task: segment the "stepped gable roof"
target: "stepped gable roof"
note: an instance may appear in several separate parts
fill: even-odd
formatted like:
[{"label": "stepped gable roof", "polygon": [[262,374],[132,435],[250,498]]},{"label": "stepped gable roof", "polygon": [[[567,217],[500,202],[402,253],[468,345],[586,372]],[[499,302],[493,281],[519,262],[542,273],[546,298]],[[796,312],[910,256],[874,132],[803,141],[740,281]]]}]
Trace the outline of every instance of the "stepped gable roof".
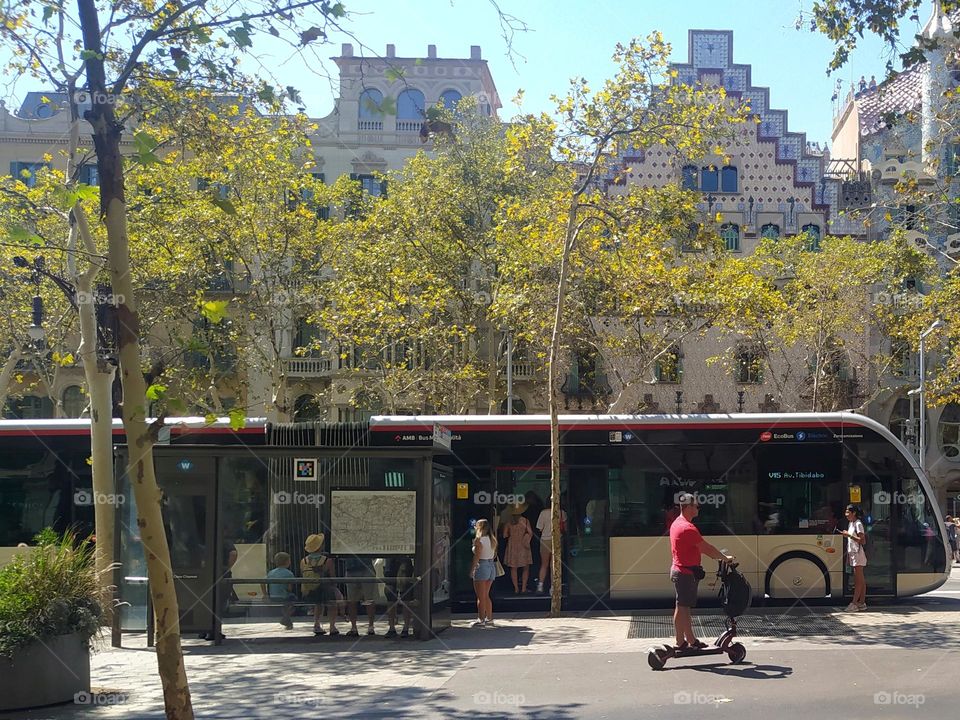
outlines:
[{"label": "stepped gable roof", "polygon": [[859,128],[861,135],[869,135],[885,128],[883,116],[891,112],[901,114],[919,109],[921,105],[922,87],[925,65],[919,64],[885,81],[874,89],[867,90],[857,95],[856,100],[859,112]]}]

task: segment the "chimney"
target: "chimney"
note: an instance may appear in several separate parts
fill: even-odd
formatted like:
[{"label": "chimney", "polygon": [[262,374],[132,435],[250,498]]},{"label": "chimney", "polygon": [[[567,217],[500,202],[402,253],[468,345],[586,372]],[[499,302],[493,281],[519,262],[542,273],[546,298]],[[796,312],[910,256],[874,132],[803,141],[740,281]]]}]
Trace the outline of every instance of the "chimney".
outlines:
[{"label": "chimney", "polygon": [[341,57],[353,57],[353,47],[351,43],[343,43],[341,49]]},{"label": "chimney", "polygon": [[436,45],[432,45],[428,45],[428,59],[437,59]]},{"label": "chimney", "polygon": [[470,47],[470,60],[482,60],[481,53],[481,47],[476,45]]},{"label": "chimney", "polygon": [[395,57],[395,44],[387,44],[386,49],[386,57],[391,58]]}]

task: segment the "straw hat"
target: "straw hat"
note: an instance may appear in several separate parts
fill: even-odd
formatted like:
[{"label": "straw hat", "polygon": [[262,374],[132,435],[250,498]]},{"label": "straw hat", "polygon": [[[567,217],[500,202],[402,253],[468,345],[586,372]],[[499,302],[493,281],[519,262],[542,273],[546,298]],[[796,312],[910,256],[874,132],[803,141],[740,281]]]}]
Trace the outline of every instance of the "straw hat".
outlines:
[{"label": "straw hat", "polygon": [[325,534],[321,532],[318,534],[312,534],[307,537],[304,547],[307,552],[310,553],[316,552],[322,548],[325,540]]},{"label": "straw hat", "polygon": [[527,510],[528,506],[526,502],[522,502],[518,504],[514,504],[511,508],[511,514],[518,515],[523,514]]}]

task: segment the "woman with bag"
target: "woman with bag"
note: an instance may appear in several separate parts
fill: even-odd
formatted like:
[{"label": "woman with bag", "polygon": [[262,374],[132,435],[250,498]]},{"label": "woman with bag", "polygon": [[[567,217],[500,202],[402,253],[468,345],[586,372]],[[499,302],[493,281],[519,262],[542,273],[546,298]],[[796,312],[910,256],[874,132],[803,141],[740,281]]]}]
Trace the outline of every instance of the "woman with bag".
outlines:
[{"label": "woman with bag", "polygon": [[853,568],[854,578],[854,592],[851,604],[845,609],[849,612],[861,611],[866,609],[865,597],[866,593],[866,586],[864,570],[867,564],[867,560],[864,548],[866,541],[865,529],[861,519],[862,515],[859,506],[851,504],[846,507],[845,515],[848,521],[848,529],[839,533],[847,538],[847,550],[846,555],[849,565]]},{"label": "woman with bag", "polygon": [[321,625],[322,607],[326,605],[329,618],[329,635],[335,636],[340,634],[335,625],[336,619],[336,600],[333,586],[328,579],[335,576],[335,572],[333,559],[322,553],[325,537],[324,533],[308,535],[304,547],[307,554],[301,560],[300,566],[302,578],[317,578],[321,582],[309,583],[303,583],[303,592],[305,600],[314,602],[314,634],[318,636],[326,634]]},{"label": "woman with bag", "polygon": [[470,576],[473,581],[477,599],[478,619],[472,627],[493,627],[492,610],[492,601],[490,597],[490,590],[497,573],[495,561],[496,557],[497,541],[492,531],[490,523],[487,519],[481,519],[476,522],[475,537],[473,544],[473,556],[470,572]]},{"label": "woman with bag", "polygon": [[[523,515],[527,508],[526,502],[514,505],[511,509],[511,519],[503,527],[502,534],[506,541],[506,547],[504,555],[504,564],[511,568],[511,578],[515,593],[526,593],[532,559],[531,542],[533,532],[527,519]],[[518,587],[518,571],[522,567],[521,582]]]}]

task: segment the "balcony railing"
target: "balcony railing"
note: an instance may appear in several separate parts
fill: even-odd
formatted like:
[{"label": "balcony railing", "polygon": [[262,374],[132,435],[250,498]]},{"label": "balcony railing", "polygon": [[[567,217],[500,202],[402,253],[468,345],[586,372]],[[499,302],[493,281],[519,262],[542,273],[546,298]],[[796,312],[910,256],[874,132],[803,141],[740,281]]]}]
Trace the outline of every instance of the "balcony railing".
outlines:
[{"label": "balcony railing", "polygon": [[414,132],[419,133],[423,125],[423,120],[396,120],[396,130],[399,132]]},{"label": "balcony railing", "polygon": [[512,368],[513,379],[518,380],[533,380],[536,376],[536,367],[535,363],[527,361],[513,361]]},{"label": "balcony railing", "polygon": [[332,361],[328,358],[297,357],[295,358],[287,358],[282,360],[282,366],[284,371],[287,376],[296,377],[322,377],[327,376],[331,373],[332,367]]},{"label": "balcony railing", "polygon": [[381,131],[383,128],[383,120],[358,120],[358,130],[363,131]]}]

